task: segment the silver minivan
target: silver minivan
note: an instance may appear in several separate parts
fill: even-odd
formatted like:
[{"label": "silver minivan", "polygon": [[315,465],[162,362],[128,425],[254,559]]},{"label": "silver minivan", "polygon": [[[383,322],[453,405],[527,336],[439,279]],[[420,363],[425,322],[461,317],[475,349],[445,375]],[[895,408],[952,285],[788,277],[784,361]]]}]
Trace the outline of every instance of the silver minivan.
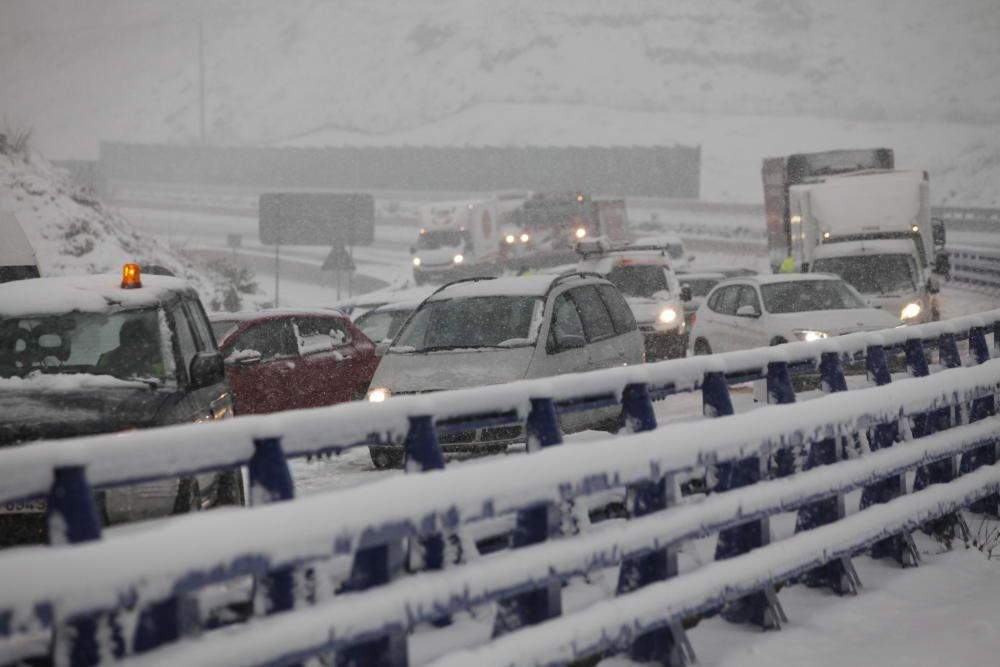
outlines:
[{"label": "silver minivan", "polygon": [[[370,384],[369,401],[380,402],[392,395],[425,393],[641,363],[644,359],[643,342],[629,306],[615,286],[595,274],[539,275],[493,279],[470,279],[445,285],[425,300],[403,326],[381,360]],[[445,452],[487,453],[504,451],[509,443],[524,440],[520,425],[485,428],[443,435],[440,442]],[[613,407],[562,415],[560,421],[564,433],[593,428],[612,428],[619,422],[621,407]],[[399,465],[403,457],[402,447],[377,446],[369,449],[376,467]]]}]

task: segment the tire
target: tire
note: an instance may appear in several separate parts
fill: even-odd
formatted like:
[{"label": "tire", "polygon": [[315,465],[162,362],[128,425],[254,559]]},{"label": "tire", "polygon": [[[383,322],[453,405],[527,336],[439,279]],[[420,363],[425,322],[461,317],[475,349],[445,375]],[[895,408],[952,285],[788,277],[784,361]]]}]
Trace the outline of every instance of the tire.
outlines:
[{"label": "tire", "polygon": [[398,448],[381,446],[369,446],[369,452],[372,462],[377,469],[389,469],[402,467],[404,462],[404,452],[402,448]]},{"label": "tire", "polygon": [[693,350],[695,356],[708,355],[712,354],[712,350],[710,345],[707,340],[700,338],[695,341]]},{"label": "tire", "polygon": [[786,344],[788,341],[782,337],[775,337],[770,343],[771,346],[775,346],[783,344]]},{"label": "tire", "polygon": [[172,514],[183,514],[193,512],[201,511],[201,495],[199,485],[196,478],[190,478],[182,478],[178,485],[178,490],[173,509]]}]

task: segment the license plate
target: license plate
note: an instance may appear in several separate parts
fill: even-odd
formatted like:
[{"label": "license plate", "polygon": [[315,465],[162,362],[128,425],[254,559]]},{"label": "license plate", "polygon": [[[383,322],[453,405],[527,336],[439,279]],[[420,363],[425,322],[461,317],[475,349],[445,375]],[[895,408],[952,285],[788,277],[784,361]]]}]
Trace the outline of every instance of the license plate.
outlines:
[{"label": "license plate", "polygon": [[44,513],[47,508],[47,502],[45,498],[39,499],[7,502],[0,505],[0,514]]}]

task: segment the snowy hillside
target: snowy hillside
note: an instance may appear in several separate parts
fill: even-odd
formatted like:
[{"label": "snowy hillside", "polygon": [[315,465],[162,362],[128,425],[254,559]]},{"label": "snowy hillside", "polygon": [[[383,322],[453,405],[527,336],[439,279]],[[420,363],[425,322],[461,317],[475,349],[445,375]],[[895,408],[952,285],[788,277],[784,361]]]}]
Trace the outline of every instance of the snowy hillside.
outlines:
[{"label": "snowy hillside", "polygon": [[[895,144],[904,166],[928,168],[943,181],[935,200],[997,206],[1000,169],[1000,4],[995,0],[872,0],[646,1],[555,0],[543,1],[431,0],[424,2],[286,0],[226,0],[155,3],[108,0],[89,2],[10,0],[0,5],[0,113],[32,122],[42,150],[54,158],[95,157],[98,138],[189,143],[198,139],[198,21],[204,25],[207,135],[212,143],[296,144],[361,143],[404,140],[432,143],[703,143],[706,147],[705,197],[758,201],[757,162],[762,155],[820,148]],[[719,168],[736,171],[736,182],[715,181]]]},{"label": "snowy hillside", "polygon": [[164,266],[185,279],[198,290],[206,304],[217,297],[217,281],[203,270],[172,252],[159,238],[141,235],[123,218],[107,209],[89,193],[81,190],[71,183],[66,173],[52,166],[35,154],[29,161],[18,155],[0,153],[0,209],[14,212],[36,251],[42,276],[105,273],[120,273],[123,263],[136,261]]}]

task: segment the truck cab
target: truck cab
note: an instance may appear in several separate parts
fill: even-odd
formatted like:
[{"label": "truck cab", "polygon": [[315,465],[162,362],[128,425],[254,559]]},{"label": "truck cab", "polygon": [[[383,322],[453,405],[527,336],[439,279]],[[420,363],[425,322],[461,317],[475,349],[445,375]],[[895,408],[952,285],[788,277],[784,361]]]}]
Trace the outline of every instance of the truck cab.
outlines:
[{"label": "truck cab", "polygon": [[872,306],[883,308],[909,324],[937,319],[937,280],[932,275],[935,249],[930,213],[927,176],[921,171],[865,170],[826,178],[818,182],[791,186],[788,192],[791,228],[791,255],[800,271],[832,273],[841,277],[859,291]]},{"label": "truck cab", "polygon": [[495,202],[491,201],[459,202],[434,205],[425,210],[421,228],[416,242],[411,248],[414,280],[418,285],[427,282],[452,280],[461,277],[495,274],[499,251],[499,230]]}]

